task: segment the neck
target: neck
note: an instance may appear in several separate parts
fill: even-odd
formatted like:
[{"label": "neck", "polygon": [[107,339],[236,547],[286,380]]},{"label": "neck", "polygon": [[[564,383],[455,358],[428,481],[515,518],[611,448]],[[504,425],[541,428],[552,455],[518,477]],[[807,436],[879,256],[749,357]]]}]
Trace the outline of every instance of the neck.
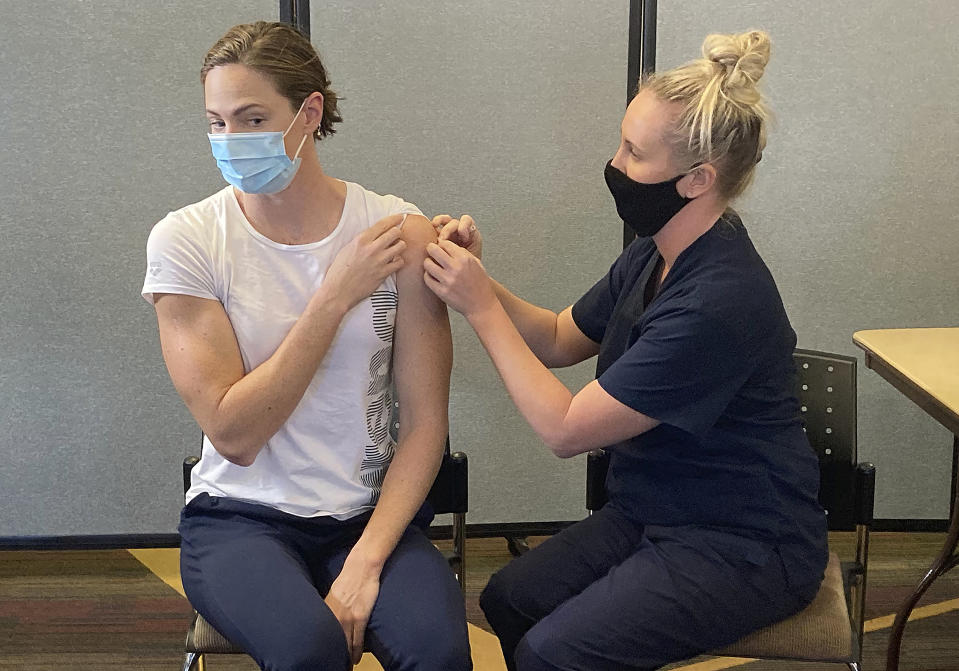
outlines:
[{"label": "neck", "polygon": [[713,226],[726,209],[726,203],[707,196],[702,196],[691,201],[669,220],[665,226],[652,237],[664,261],[666,272],[671,268],[680,254]]},{"label": "neck", "polygon": [[291,184],[278,194],[247,194],[235,189],[238,201],[246,217],[257,230],[272,240],[286,244],[303,244],[323,239],[335,229],[342,211],[346,188],[344,183],[325,174],[309,142],[301,152],[302,162]]}]

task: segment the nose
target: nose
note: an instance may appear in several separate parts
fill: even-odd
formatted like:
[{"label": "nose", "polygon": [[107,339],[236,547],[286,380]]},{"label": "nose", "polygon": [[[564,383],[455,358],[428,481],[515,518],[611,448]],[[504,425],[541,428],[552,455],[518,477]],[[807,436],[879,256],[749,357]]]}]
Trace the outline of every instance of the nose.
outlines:
[{"label": "nose", "polygon": [[613,157],[611,163],[612,166],[624,173],[626,172],[625,161],[625,155],[626,151],[623,143],[621,143]]}]

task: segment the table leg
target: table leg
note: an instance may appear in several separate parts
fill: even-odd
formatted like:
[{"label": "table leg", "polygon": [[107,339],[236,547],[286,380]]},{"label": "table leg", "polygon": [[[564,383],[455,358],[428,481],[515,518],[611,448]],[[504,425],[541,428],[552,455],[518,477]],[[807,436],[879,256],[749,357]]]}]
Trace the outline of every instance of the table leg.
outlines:
[{"label": "table leg", "polygon": [[946,540],[942,549],[930,568],[909,597],[902,605],[896,615],[888,643],[886,671],[898,671],[902,639],[907,621],[918,601],[937,578],[959,564],[959,557],[955,554],[959,539],[959,488],[957,488],[957,465],[959,465],[959,436],[954,436],[953,453],[952,494],[950,502],[950,522]]},{"label": "table leg", "polygon": [[[952,471],[952,492],[955,494],[959,493],[959,435],[954,436]],[[950,520],[956,515],[956,508],[959,503],[959,499],[954,497],[950,502]]]}]

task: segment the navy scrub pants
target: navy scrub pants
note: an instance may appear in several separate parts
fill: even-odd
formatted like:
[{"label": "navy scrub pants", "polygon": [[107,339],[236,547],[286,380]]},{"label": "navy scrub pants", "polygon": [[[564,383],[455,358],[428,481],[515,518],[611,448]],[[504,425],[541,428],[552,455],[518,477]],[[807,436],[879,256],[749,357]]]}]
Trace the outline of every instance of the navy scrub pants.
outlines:
[{"label": "navy scrub pants", "polygon": [[481,606],[500,641],[510,671],[617,671],[653,669],[736,641],[745,634],[798,612],[814,598],[823,573],[817,560],[804,575],[788,574],[775,546],[735,535],[697,527],[643,527],[609,504],[586,519],[575,524],[514,561],[493,576],[481,597]]},{"label": "navy scrub pants", "polygon": [[[270,671],[338,671],[352,668],[344,632],[323,599],[368,520],[369,513],[343,522],[332,518],[301,518],[267,507],[203,494],[190,501],[181,514],[181,576],[189,601],[218,631],[246,650],[263,669]],[[410,525],[382,570],[380,591],[366,630],[365,645],[387,670],[455,671],[471,669],[463,596],[446,561],[416,525]]]}]

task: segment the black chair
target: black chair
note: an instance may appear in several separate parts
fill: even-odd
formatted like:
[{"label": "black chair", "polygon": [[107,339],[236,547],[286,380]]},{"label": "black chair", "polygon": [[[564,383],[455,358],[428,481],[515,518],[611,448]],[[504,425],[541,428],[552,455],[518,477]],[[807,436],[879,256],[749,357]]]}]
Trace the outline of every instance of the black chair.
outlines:
[{"label": "black chair", "polygon": [[[736,643],[709,654],[724,656],[843,663],[855,671],[861,669],[869,539],[873,516],[875,469],[872,464],[857,462],[856,358],[798,349],[793,353],[798,373],[797,390],[806,432],[820,462],[820,502],[826,511],[830,531],[857,531],[857,548],[854,561],[841,565],[837,554],[831,552],[823,583],[813,602],[798,614],[748,635]],[[589,454],[587,462],[587,508],[591,513],[606,503],[605,481],[609,455],[598,449]]]},{"label": "black chair", "polygon": [[[447,436],[446,449],[440,469],[428,495],[427,499],[436,514],[452,513],[452,533],[453,549],[443,553],[450,565],[461,588],[465,593],[465,518],[468,507],[468,456],[462,452],[450,453],[450,444]],[[185,648],[185,658],[182,671],[205,671],[204,654],[245,654],[244,650],[232,643],[195,612],[186,637]],[[183,477],[184,493],[190,488],[190,476],[192,469],[199,461],[199,457],[191,456],[183,461]]]}]

